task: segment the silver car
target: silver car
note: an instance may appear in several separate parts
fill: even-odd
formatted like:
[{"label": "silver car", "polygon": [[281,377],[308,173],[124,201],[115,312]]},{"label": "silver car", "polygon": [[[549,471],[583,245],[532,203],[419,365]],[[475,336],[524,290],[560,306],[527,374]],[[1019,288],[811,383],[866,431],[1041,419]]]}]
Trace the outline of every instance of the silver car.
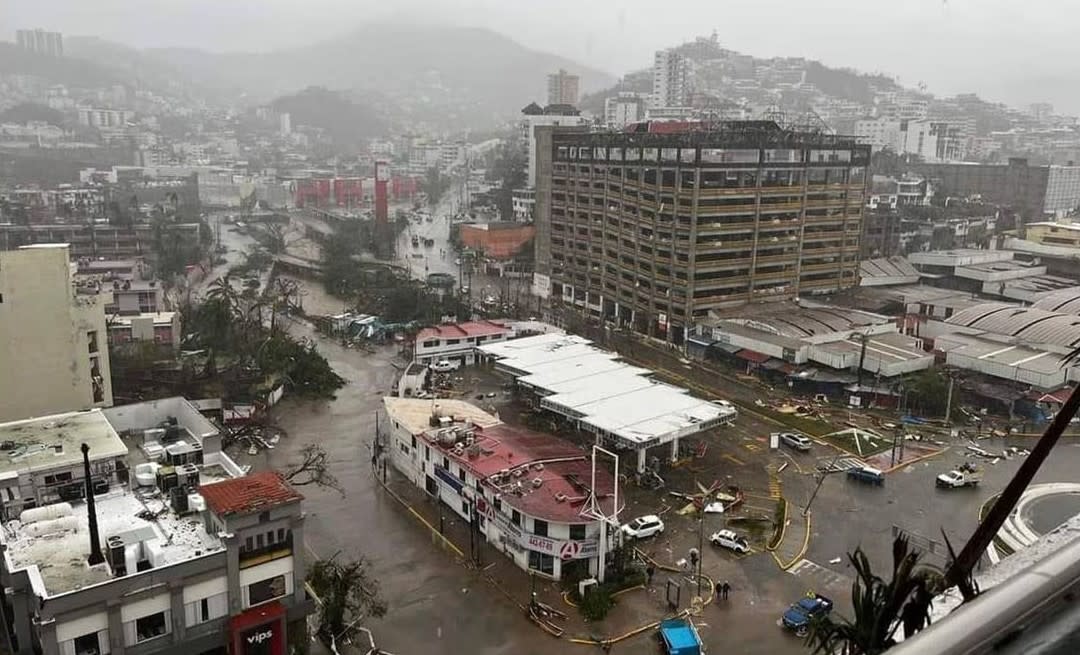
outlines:
[{"label": "silver car", "polygon": [[791,432],[783,432],[779,434],[779,439],[781,443],[793,449],[803,452],[810,451],[812,443],[810,439],[804,435]]}]

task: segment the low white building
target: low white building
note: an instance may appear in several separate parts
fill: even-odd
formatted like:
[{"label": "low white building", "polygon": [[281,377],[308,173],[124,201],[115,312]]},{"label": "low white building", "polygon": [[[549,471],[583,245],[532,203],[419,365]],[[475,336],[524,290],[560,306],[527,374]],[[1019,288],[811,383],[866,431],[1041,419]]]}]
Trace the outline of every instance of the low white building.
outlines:
[{"label": "low white building", "polygon": [[476,360],[476,347],[490,343],[504,341],[512,336],[513,330],[500,322],[484,320],[453,324],[446,324],[422,329],[416,336],[414,351],[414,362],[429,364],[442,360],[446,360],[464,365],[472,365]]},{"label": "low white building", "polygon": [[433,401],[388,397],[383,400],[387,418],[382,444],[395,469],[470,524],[472,528],[524,570],[556,581],[566,576],[579,577],[600,576],[600,544],[609,553],[618,543],[617,531],[590,515],[594,506],[608,516],[615,516],[616,479],[600,465],[596,471],[594,489],[590,456],[576,446],[552,436],[512,428],[470,404],[454,400]]}]

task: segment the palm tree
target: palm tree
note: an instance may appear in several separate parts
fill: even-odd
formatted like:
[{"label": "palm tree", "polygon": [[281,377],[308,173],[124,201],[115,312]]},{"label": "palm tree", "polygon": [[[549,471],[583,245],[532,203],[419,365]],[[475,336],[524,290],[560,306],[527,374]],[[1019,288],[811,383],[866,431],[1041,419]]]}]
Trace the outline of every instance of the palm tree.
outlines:
[{"label": "palm tree", "polygon": [[932,599],[942,585],[940,575],[931,568],[920,565],[921,553],[910,548],[907,538],[901,535],[894,540],[891,579],[887,581],[874,573],[868,559],[859,547],[847,556],[857,574],[852,586],[853,619],[825,615],[813,621],[807,643],[817,654],[876,655],[896,644],[895,633],[902,625],[906,638],[928,625]]}]

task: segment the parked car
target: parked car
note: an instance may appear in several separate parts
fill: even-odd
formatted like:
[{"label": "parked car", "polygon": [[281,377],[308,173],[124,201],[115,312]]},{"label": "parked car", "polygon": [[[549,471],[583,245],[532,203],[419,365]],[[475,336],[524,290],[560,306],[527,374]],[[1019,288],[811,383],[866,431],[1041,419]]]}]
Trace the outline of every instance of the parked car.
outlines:
[{"label": "parked car", "polygon": [[657,535],[663,533],[665,527],[663,522],[657,515],[647,515],[636,518],[620,527],[625,536],[635,539],[641,539]]},{"label": "parked car", "polygon": [[801,452],[806,452],[810,450],[812,443],[810,439],[804,435],[792,432],[780,432],[779,437],[780,443]]},{"label": "parked car", "polygon": [[814,618],[828,614],[833,609],[833,601],[819,594],[806,596],[790,606],[784,613],[782,617],[782,624],[784,628],[794,631],[797,636],[804,637],[809,633],[810,625]]},{"label": "parked car", "polygon": [[956,470],[951,471],[937,476],[935,485],[939,487],[948,488],[975,487],[981,480],[981,475],[976,472]]},{"label": "parked car", "polygon": [[431,369],[436,372],[444,373],[457,370],[460,366],[459,362],[448,360],[439,360],[431,365]]},{"label": "parked car", "polygon": [[883,472],[875,468],[863,466],[857,466],[847,470],[847,477],[853,480],[878,486],[882,486],[884,482],[884,476]]},{"label": "parked car", "polygon": [[745,553],[749,552],[750,548],[748,541],[731,530],[724,529],[712,534],[709,539],[711,544],[740,553]]}]

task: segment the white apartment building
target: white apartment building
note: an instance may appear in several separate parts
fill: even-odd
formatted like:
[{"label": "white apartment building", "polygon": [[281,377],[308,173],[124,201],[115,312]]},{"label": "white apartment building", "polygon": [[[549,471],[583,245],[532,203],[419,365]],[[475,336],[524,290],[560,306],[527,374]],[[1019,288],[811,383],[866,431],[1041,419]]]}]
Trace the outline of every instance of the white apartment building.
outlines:
[{"label": "white apartment building", "polygon": [[111,406],[112,393],[104,306],[108,299],[98,294],[86,295],[75,292],[68,244],[39,244],[12,251],[0,251],[0,378],[6,382],[0,397],[0,422],[62,412]]},{"label": "white apartment building", "polygon": [[657,107],[678,107],[687,106],[692,89],[692,62],[672,49],[657,51],[654,56],[652,106]]},{"label": "white apartment building", "polygon": [[107,109],[88,107],[79,107],[77,110],[79,124],[96,128],[123,127],[126,123],[134,120],[135,116],[135,112],[130,110],[123,110]]},{"label": "white apartment building", "polygon": [[587,119],[581,116],[577,110],[569,106],[553,105],[546,108],[542,108],[532,102],[522,110],[522,117],[519,126],[519,135],[527,163],[526,187],[530,189],[535,188],[537,173],[536,139],[535,130],[536,126],[583,126],[588,124]]},{"label": "white apartment building", "polygon": [[645,99],[637,93],[631,92],[620,92],[617,96],[605,98],[605,123],[609,128],[620,129],[627,125],[645,119]]},{"label": "white apartment building", "polygon": [[871,145],[875,152],[887,148],[898,154],[906,154],[917,155],[927,162],[941,161],[943,153],[939,151],[940,122],[937,122],[883,118],[872,118],[855,121],[854,132],[861,142]]},{"label": "white apartment building", "polygon": [[454,324],[445,324],[422,329],[416,336],[413,361],[427,365],[442,360],[446,360],[470,366],[477,360],[475,350],[477,346],[509,339],[513,334],[512,328],[494,321],[481,320]]}]

